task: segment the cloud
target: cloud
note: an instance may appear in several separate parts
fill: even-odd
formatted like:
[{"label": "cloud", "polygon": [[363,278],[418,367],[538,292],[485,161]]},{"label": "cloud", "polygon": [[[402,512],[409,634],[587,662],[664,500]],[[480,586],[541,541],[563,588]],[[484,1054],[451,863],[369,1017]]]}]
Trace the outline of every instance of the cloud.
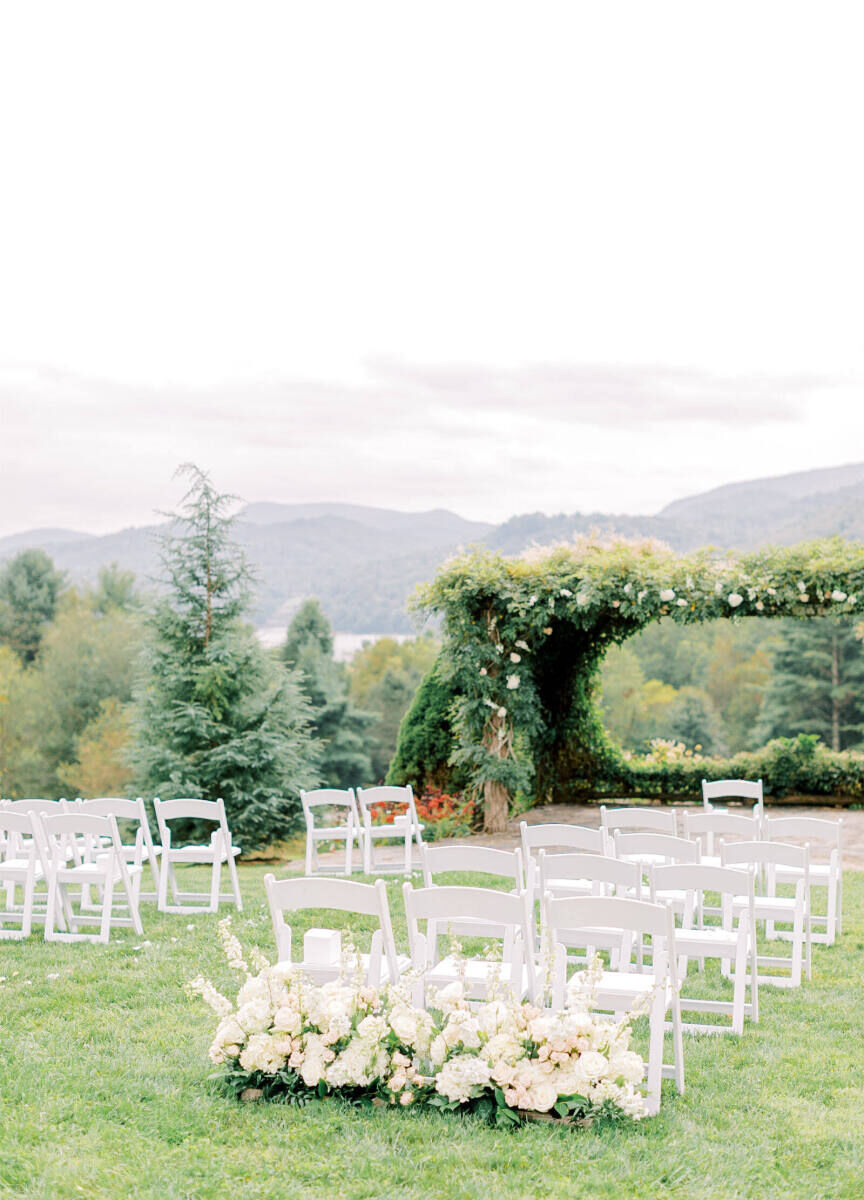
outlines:
[{"label": "cloud", "polygon": [[[801,376],[722,376],[694,370],[586,365],[530,365],[521,367],[429,366],[378,360],[354,383],[265,378],[200,388],[132,385],[40,368],[0,369],[0,534],[38,525],[73,525],[100,531],[151,521],[153,510],[177,503],[172,475],[178,462],[191,460],[210,470],[217,485],[252,500],[307,501],[345,500],[407,508],[452,507],[474,517],[500,519],[521,511],[648,511],[670,499],[736,477],[746,458],[739,435],[771,425],[773,442],[797,435],[799,414],[835,388],[834,380]],[[735,452],[724,464],[716,459],[721,441]],[[761,457],[754,474],[771,473],[772,465]]]}]

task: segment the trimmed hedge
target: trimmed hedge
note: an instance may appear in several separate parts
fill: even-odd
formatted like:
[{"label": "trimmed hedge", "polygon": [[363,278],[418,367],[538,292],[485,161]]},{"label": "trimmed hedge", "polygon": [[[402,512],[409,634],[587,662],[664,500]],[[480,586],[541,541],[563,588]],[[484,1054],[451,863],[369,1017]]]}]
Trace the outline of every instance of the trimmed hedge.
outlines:
[{"label": "trimmed hedge", "polygon": [[773,800],[843,806],[862,803],[864,796],[864,754],[857,751],[831,752],[816,735],[800,734],[793,738],[778,738],[756,751],[740,753],[727,758],[701,756],[685,750],[680,744],[656,741],[652,753],[642,756],[622,754],[615,763],[607,760],[605,775],[585,792],[584,799],[602,799],[617,795],[674,800],[695,800],[701,798],[701,779],[762,779],[765,795]]}]

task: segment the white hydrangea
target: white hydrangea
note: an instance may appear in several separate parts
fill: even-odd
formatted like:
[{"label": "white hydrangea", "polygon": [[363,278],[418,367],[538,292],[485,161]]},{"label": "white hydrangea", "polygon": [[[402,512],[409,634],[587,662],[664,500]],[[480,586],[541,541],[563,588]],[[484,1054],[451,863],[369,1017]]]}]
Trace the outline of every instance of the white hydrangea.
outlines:
[{"label": "white hydrangea", "polygon": [[274,1046],[274,1040],[268,1033],[257,1033],[250,1037],[240,1056],[240,1064],[243,1069],[249,1071],[259,1071],[266,1074],[274,1074],[285,1065],[285,1056]]},{"label": "white hydrangea", "polygon": [[464,1103],[490,1083],[490,1071],[485,1061],[474,1055],[455,1055],[444,1063],[436,1078],[435,1090],[450,1101]]}]

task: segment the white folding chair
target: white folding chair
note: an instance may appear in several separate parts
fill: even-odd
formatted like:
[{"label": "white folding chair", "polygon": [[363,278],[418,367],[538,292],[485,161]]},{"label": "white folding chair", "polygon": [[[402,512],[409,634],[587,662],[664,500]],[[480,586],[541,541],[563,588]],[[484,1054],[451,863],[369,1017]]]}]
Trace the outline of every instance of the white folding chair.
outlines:
[{"label": "white folding chair", "polygon": [[[154,891],[140,892],[139,900],[157,901],[159,885],[159,857],[162,847],[154,844],[145,805],[143,798],[100,797],[88,799],[77,798],[76,804],[82,812],[91,815],[114,816],[121,831],[121,841],[126,863],[142,866],[145,860],[150,870]],[[123,842],[121,821],[135,826],[134,842]]]},{"label": "white folding chair", "polygon": [[[777,842],[806,841],[810,850],[809,876],[811,893],[809,906],[810,942],[831,945],[842,930],[842,819],[835,821],[820,818],[788,817],[766,818],[763,825],[765,839]],[[814,887],[825,888],[827,892],[826,911],[824,915],[812,912],[812,891]],[[800,868],[790,867],[776,867],[777,883],[796,883]],[[818,848],[824,847],[827,854],[827,861],[813,861],[814,844]],[[814,929],[818,925],[822,930]]]},{"label": "white folding chair", "polygon": [[[513,884],[512,893],[521,894],[523,890],[523,869],[521,852],[517,849],[512,851],[482,846],[459,846],[429,845],[423,842],[420,847],[420,859],[425,888],[435,886],[435,875],[453,872],[467,872],[507,879]],[[503,938],[506,932],[500,922],[490,924],[467,919],[460,922],[450,922],[449,931],[456,936]]]},{"label": "white folding chair", "polygon": [[537,889],[539,877],[537,856],[541,850],[548,852],[553,850],[570,853],[574,852],[606,855],[611,853],[611,845],[605,829],[557,823],[529,824],[523,820],[520,824],[521,845],[525,872],[525,886],[535,900],[541,896]]},{"label": "white folding chair", "polygon": [[646,868],[650,866],[661,865],[676,862],[699,862],[699,845],[690,840],[672,835],[653,833],[624,833],[616,832],[612,843],[615,857],[626,861],[637,862]]},{"label": "white folding chair", "polygon": [[[24,939],[30,935],[34,916],[36,884],[44,879],[44,871],[37,840],[33,835],[32,817],[28,813],[8,811],[0,808],[0,883],[4,888],[6,897],[4,910],[0,914],[0,939]],[[21,904],[16,904],[16,891],[19,887],[23,892]],[[5,928],[7,922],[14,922],[15,928]],[[44,923],[44,911],[40,917]]]},{"label": "white folding chair", "polygon": [[608,808],[604,804],[601,808],[601,824],[611,838],[618,831],[640,831],[677,836],[678,832],[676,811],[670,808],[663,809],[638,806]]},{"label": "white folding chair", "polygon": [[[155,798],[154,805],[162,849],[158,905],[159,910],[168,913],[217,912],[221,900],[233,901],[239,912],[243,910],[235,858],[242,852],[240,848],[233,845],[222,798],[212,801],[189,798],[181,798],[165,801]],[[208,843],[173,847],[169,822],[174,820],[211,822],[217,826]],[[174,865],[202,864],[211,866],[211,884],[209,892],[183,892],[178,889]],[[220,894],[221,865],[227,864],[232,891]],[[168,889],[170,883],[173,903],[168,904]]]},{"label": "white folding chair", "polygon": [[[586,947],[597,928],[619,932],[623,946],[629,942],[641,945],[644,938],[650,939],[651,965],[641,969],[623,958],[618,970],[604,970],[597,981],[590,999],[591,1009],[622,1014],[641,1004],[649,1003],[649,1051],[647,1069],[647,1109],[652,1113],[659,1111],[662,1077],[674,1077],[679,1094],[684,1092],[683,1036],[678,989],[674,919],[671,910],[664,905],[618,897],[555,898],[546,895],[543,902],[546,932],[554,953],[552,1007],[556,1012],[564,1008],[567,992],[567,948],[562,938],[577,930],[586,930]],[[667,1066],[662,1062],[666,1011],[671,1012],[673,1063]]]},{"label": "white folding chair", "polygon": [[761,779],[757,781],[737,780],[730,780],[710,781],[703,779],[702,784],[703,806],[709,810],[715,808],[714,802],[718,800],[745,800],[754,802],[753,813],[761,819],[764,809],[763,783]]},{"label": "white folding chair", "polygon": [[[733,1000],[710,1000],[680,997],[682,1011],[728,1014],[732,1024],[684,1022],[683,1029],[688,1032],[725,1033],[743,1034],[745,1015],[758,1022],[758,976],[753,873],[745,870],[691,863],[654,867],[651,872],[651,897],[654,902],[664,895],[685,895],[681,927],[675,930],[678,978],[685,983],[689,957],[698,958],[700,973],[706,958],[720,959],[722,973],[731,977],[733,988]],[[703,920],[705,892],[719,893],[721,918],[720,925],[705,925]],[[750,979],[751,1001],[745,1002],[748,971]],[[746,907],[740,903],[741,896],[747,899]]]},{"label": "white folding chair", "polygon": [[[803,962],[808,980],[812,973],[810,928],[808,901],[810,892],[809,849],[770,841],[722,844],[721,851],[724,866],[747,867],[755,872],[757,890],[754,900],[755,922],[765,921],[767,937],[786,936],[791,942],[791,956],[757,955],[757,967],[770,967],[789,970],[789,975],[758,974],[758,983],[785,988],[798,987],[801,983]],[[795,868],[794,897],[777,895],[777,868]],[[791,925],[791,932],[775,933],[776,923]],[[746,904],[746,899],[735,900],[736,907]]]},{"label": "white folding chair", "polygon": [[[456,981],[463,982],[466,998],[472,1001],[488,1000],[499,990],[511,993],[516,1000],[534,996],[534,967],[525,894],[510,894],[492,889],[452,886],[415,889],[406,881],[403,890],[412,967],[418,972],[414,987],[414,1002],[421,1007],[434,1002],[434,992]],[[497,928],[503,931],[501,960],[452,954],[440,957],[439,940],[467,921],[475,928]],[[427,921],[425,934],[420,931],[419,921]],[[495,937],[484,930],[483,937]]]},{"label": "white folding chair", "polygon": [[[397,982],[409,963],[408,958],[397,954],[388,904],[386,886],[382,879],[370,884],[338,879],[317,877],[276,880],[272,873],[267,873],[264,880],[280,963],[296,966],[318,985],[337,978],[345,971],[351,972],[359,969],[366,983],[375,986],[388,982]],[[304,957],[298,960],[293,956],[292,929],[285,919],[285,914],[311,909],[326,909],[378,918],[378,928],[373,932],[370,952],[358,954],[354,961],[343,962],[340,957],[337,961],[322,962]]]},{"label": "white folding chair", "polygon": [[[364,866],[365,874],[382,873],[395,870],[393,866],[376,861],[374,853],[374,841],[402,841],[404,845],[404,874],[410,875],[412,868],[412,840],[419,847],[422,841],[423,826],[418,820],[413,792],[410,785],[400,786],[379,786],[366,789],[358,788],[356,794],[362,823]],[[374,823],[373,818],[378,812],[392,817],[382,824]]]},{"label": "white folding chair", "polygon": [[720,809],[705,808],[696,812],[683,812],[683,835],[686,839],[697,841],[700,848],[700,861],[706,865],[720,866],[719,840],[738,840],[753,841],[760,840],[762,833],[761,821],[757,815],[734,814]]},{"label": "white folding chair", "polygon": [[[640,864],[597,854],[548,854],[542,849],[539,855],[539,895],[556,898],[582,896],[619,896],[638,900],[642,898],[642,869]],[[593,940],[586,941],[586,930],[581,930],[573,938],[564,930],[558,930],[558,938],[569,950],[584,946],[585,954],[582,961],[587,961],[597,948],[609,950],[614,966],[622,951],[620,935],[603,929],[594,929]],[[629,959],[630,949],[629,942],[623,952]],[[569,961],[576,961],[577,956],[570,954]],[[541,962],[545,956],[545,946],[541,951]]]},{"label": "white folding chair", "polygon": [[345,860],[342,873],[349,877],[352,872],[352,855],[355,839],[362,853],[362,831],[353,789],[337,789],[326,788],[299,792],[306,822],[305,873],[310,876],[325,869],[320,866],[318,851],[319,843],[332,841],[344,843]]},{"label": "white folding chair", "polygon": [[[44,833],[47,857],[48,893],[45,940],[109,942],[111,925],[132,927],[138,935],[143,933],[138,906],[141,866],[127,864],[115,818],[111,816],[98,816],[73,811],[55,816],[32,815],[35,836],[38,821]],[[117,916],[114,911],[114,891],[118,883],[123,890],[128,916]],[[102,897],[97,912],[87,907],[83,899],[94,886]],[[99,924],[99,934],[79,933],[77,926]],[[70,841],[76,845],[76,861],[70,861],[67,855]],[[57,928],[60,911],[65,929]],[[80,905],[79,912],[75,913],[73,903],[76,899]]]}]

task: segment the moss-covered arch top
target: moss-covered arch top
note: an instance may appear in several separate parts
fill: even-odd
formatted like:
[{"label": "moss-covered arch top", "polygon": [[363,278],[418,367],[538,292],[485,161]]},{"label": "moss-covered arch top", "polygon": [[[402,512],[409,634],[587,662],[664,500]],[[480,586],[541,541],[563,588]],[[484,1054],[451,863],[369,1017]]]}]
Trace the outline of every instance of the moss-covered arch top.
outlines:
[{"label": "moss-covered arch top", "polygon": [[682,556],[655,542],[580,542],[510,557],[479,551],[453,558],[418,592],[417,605],[443,617],[444,646],[442,666],[458,699],[456,756],[484,797],[487,829],[504,828],[509,797],[518,789],[530,789],[538,798],[567,800],[583,792],[610,750],[593,697],[598,670],[608,646],[624,641],[653,621],[666,616],[685,623],[731,616],[806,617],[857,613],[864,605],[864,545],[835,539],[736,555],[705,550]]}]

